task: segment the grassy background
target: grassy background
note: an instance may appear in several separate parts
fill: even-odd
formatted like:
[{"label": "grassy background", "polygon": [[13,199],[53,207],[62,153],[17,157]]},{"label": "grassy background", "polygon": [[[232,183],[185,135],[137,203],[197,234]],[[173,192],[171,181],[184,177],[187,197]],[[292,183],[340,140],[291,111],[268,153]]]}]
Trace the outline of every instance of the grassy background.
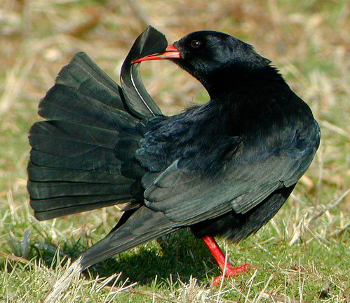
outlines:
[{"label": "grassy background", "polygon": [[[194,30],[211,29],[226,32],[254,45],[258,52],[268,58],[279,68],[292,88],[311,106],[322,129],[322,143],[314,162],[286,204],[272,221],[255,235],[236,245],[221,241],[234,264],[249,262],[258,268],[237,278],[227,279],[221,287],[212,288],[208,283],[219,271],[203,244],[185,230],[149,243],[95,266],[90,272],[79,278],[71,278],[69,288],[54,302],[339,302],[350,302],[350,193],[350,35],[350,4],[348,0],[318,1],[310,0],[262,1],[244,0],[179,0],[175,1],[153,0],[146,1],[108,0],[3,0],[0,4],[0,275],[0,302],[38,302],[43,299],[54,283],[66,270],[63,260],[65,255],[74,256],[105,235],[115,223],[120,214],[115,207],[40,223],[33,218],[26,191],[26,167],[29,149],[27,136],[30,126],[39,119],[36,113],[39,100],[52,85],[59,70],[77,51],[84,50],[110,75],[117,81],[121,64],[136,37],[149,23],[163,31],[171,42]],[[146,86],[166,114],[174,114],[190,104],[206,102],[208,96],[199,83],[169,62],[152,62],[141,66]],[[99,280],[98,276],[107,277],[119,272],[123,273],[107,281]],[[112,282],[116,282],[114,288],[105,285]]]}]

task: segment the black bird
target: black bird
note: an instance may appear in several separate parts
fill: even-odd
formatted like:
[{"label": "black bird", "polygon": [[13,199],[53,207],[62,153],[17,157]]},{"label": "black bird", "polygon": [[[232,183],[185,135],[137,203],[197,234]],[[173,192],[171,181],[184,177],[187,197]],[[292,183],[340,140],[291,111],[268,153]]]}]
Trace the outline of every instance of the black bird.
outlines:
[{"label": "black bird", "polygon": [[[200,31],[189,34],[165,49],[164,38],[151,28],[149,35],[157,46],[147,46],[141,51],[137,50],[141,58],[133,60],[130,54],[122,76],[123,89],[115,83],[84,54],[80,53],[60,72],[55,85],[40,103],[40,115],[48,120],[33,124],[30,132],[31,156],[28,168],[29,178],[28,187],[36,218],[42,220],[130,201],[118,223],[107,236],[82,254],[81,265],[82,269],[150,240],[186,227],[190,228],[195,236],[203,239],[227,277],[248,269],[249,264],[232,269],[212,237],[221,236],[237,242],[257,231],[277,213],[309,166],[319,145],[320,129],[307,104],[293,92],[270,61],[256,53],[252,46],[224,33],[212,31]],[[136,68],[140,61],[169,59],[200,81],[209,93],[210,99],[206,104],[189,108],[180,114],[168,117],[163,115],[144,89]],[[146,53],[153,47],[155,54]]]}]

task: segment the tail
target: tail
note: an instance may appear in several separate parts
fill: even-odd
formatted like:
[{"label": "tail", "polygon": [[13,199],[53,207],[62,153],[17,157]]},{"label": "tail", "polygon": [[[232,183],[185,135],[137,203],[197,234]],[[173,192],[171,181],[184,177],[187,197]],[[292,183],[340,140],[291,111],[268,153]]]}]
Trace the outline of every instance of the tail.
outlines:
[{"label": "tail", "polygon": [[121,219],[119,222],[124,221],[122,224],[118,224],[106,237],[88,249],[81,255],[82,259],[80,260],[81,270],[83,270],[94,264],[104,260],[109,257],[123,252],[160,236],[173,232],[180,228],[171,221],[167,219],[163,213],[154,211],[144,206],[143,206],[136,210],[130,210],[130,213],[126,212],[123,216],[127,216],[126,220]]},{"label": "tail", "polygon": [[84,53],[78,53],[67,66],[63,68],[56,79],[56,83],[48,92],[39,105],[39,114],[47,120],[33,124],[30,133],[29,140],[32,147],[28,170],[29,179],[28,184],[28,190],[30,194],[31,204],[37,219],[44,220],[94,209],[127,201],[133,198],[130,188],[135,180],[122,174],[124,163],[131,160],[142,136],[135,129],[135,125],[139,122],[139,118],[129,112],[122,99],[120,87],[112,80]]}]

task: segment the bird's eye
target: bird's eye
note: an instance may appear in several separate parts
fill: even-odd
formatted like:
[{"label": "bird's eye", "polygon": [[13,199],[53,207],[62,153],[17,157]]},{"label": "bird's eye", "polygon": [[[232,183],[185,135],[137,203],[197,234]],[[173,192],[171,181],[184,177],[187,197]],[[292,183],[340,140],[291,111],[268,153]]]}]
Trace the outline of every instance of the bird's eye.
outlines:
[{"label": "bird's eye", "polygon": [[193,48],[197,48],[201,46],[201,42],[198,40],[192,40],[191,43],[191,47]]}]

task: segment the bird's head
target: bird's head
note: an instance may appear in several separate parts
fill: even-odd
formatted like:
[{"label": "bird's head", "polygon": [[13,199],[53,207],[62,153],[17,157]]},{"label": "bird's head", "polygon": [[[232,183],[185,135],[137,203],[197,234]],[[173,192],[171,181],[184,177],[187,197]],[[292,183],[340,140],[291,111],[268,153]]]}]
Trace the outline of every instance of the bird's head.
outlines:
[{"label": "bird's head", "polygon": [[264,77],[263,73],[270,72],[277,74],[274,68],[269,65],[270,61],[256,53],[252,46],[236,38],[224,33],[213,31],[198,31],[189,34],[179,40],[168,46],[164,52],[146,56],[136,60],[132,63],[136,63],[149,60],[158,60],[167,59],[172,61],[188,72],[197,79],[204,85],[211,97],[215,97],[217,95],[230,90],[237,86],[241,86],[248,81],[251,82],[258,78]]}]

